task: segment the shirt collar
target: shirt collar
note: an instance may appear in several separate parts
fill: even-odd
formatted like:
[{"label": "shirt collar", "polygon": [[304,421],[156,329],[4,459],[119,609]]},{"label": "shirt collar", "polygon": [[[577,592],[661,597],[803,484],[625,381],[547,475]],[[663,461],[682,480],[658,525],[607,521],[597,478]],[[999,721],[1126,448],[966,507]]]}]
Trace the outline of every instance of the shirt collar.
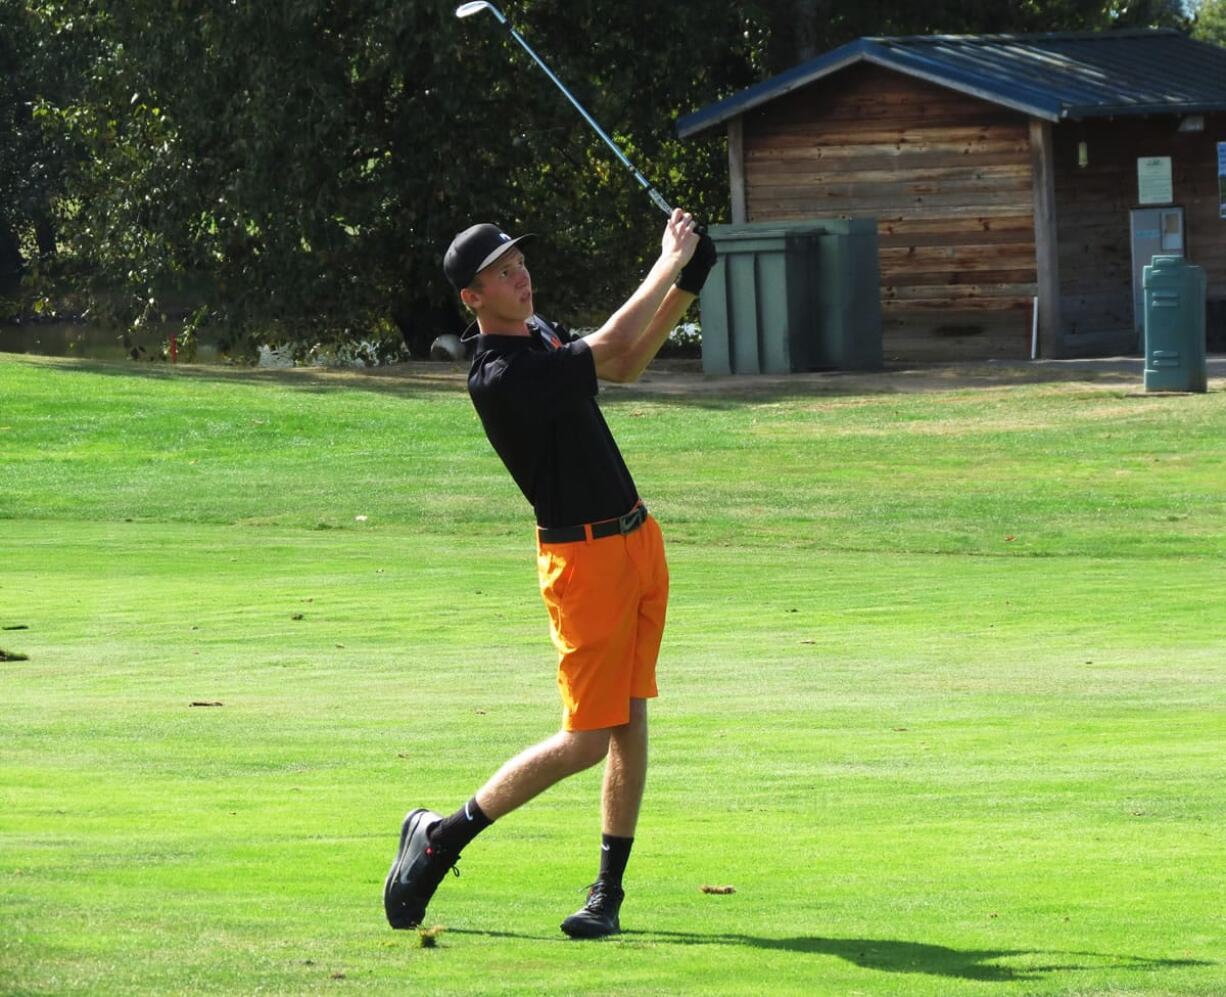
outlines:
[{"label": "shirt collar", "polygon": [[541,344],[535,335],[524,336],[520,335],[494,334],[481,333],[476,336],[476,351],[495,349],[502,351],[521,349],[539,348]]},{"label": "shirt collar", "polygon": [[534,315],[527,320],[529,336],[492,333],[478,333],[475,337],[477,350],[496,348],[502,350],[508,350],[518,348],[543,348],[547,350],[559,349],[563,343],[548,327],[546,322]]}]

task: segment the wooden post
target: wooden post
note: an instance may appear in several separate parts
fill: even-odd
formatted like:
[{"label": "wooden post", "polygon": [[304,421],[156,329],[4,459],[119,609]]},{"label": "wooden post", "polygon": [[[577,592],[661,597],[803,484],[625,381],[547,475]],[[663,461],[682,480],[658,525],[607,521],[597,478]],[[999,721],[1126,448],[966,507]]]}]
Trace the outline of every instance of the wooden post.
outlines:
[{"label": "wooden post", "polygon": [[1057,225],[1054,184],[1054,164],[1051,122],[1031,117],[1029,127],[1033,180],[1034,230],[1039,310],[1039,357],[1053,358],[1062,355],[1060,290]]},{"label": "wooden post", "polygon": [[728,148],[731,201],[731,222],[736,225],[747,222],[747,212],[744,167],[743,136],[743,116],[736,116],[728,121]]}]

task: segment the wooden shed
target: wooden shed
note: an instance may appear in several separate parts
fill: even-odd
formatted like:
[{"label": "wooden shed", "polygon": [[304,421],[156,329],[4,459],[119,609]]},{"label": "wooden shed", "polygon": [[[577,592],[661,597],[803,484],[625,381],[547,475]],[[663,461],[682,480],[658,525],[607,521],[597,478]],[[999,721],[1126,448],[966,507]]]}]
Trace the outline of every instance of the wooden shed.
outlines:
[{"label": "wooden shed", "polygon": [[1154,251],[1180,251],[1207,271],[1210,298],[1226,302],[1226,50],[1165,30],[1028,35],[861,38],[677,121],[683,139],[723,126],[728,136],[732,222],[771,222],[828,217],[873,217],[879,225],[886,358],[970,359],[1030,356],[1032,301],[1038,300],[1039,356],[1090,356],[1134,352],[1139,348],[1133,275]]}]

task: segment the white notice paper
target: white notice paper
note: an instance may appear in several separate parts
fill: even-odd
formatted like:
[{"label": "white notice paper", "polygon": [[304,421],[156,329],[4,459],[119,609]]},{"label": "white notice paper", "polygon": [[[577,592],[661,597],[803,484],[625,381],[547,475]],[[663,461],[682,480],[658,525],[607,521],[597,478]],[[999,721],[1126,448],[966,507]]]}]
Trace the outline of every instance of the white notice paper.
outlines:
[{"label": "white notice paper", "polygon": [[1173,202],[1173,194],[1171,157],[1143,157],[1137,159],[1138,181],[1138,205],[1154,204],[1169,204]]}]

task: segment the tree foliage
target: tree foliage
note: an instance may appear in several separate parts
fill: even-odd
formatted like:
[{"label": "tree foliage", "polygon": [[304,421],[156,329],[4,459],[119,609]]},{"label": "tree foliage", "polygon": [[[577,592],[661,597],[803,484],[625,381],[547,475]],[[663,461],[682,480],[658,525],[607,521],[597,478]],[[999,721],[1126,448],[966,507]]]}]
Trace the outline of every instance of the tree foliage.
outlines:
[{"label": "tree foliage", "polygon": [[15,3],[0,2],[0,286],[9,287],[23,271],[55,256],[56,234],[53,219],[56,201],[66,195],[66,175],[76,153],[63,143],[63,133],[42,127],[35,117],[36,100],[65,100],[81,89],[82,45],[75,40],[65,45],[64,36],[51,30],[38,9]]},{"label": "tree foliage", "polygon": [[[566,102],[490,17],[459,22],[450,3],[395,0],[289,0],[285,3],[129,0],[106,11],[79,0],[34,6],[49,37],[88,36],[88,86],[60,98],[42,94],[35,107],[45,132],[82,151],[72,170],[72,195],[57,206],[76,261],[87,260],[95,302],[136,324],[166,310],[165,295],[199,300],[191,321],[215,323],[233,337],[255,330],[265,338],[304,341],[347,338],[427,320],[418,347],[458,317],[440,270],[441,253],[454,233],[476,219],[492,219],[510,230],[539,232],[543,271],[559,275],[542,297],[564,312],[601,307],[615,287],[620,292],[663,220]],[[667,6],[645,11],[538,0],[516,11],[517,22],[558,73],[671,197],[710,214],[722,164],[714,150],[676,143],[667,126],[677,102],[699,104],[712,67],[735,86],[752,81],[749,65],[725,40],[736,35],[736,14],[702,46],[682,43],[695,25],[696,10]],[[645,35],[668,43],[646,48],[634,40]]]},{"label": "tree foliage", "polygon": [[[0,251],[5,231],[60,233],[60,276],[87,290],[93,307],[131,324],[177,309],[189,329],[207,322],[235,341],[247,336],[302,343],[406,332],[418,350],[461,320],[439,263],[452,234],[478,219],[542,235],[530,249],[542,311],[583,321],[608,311],[627,293],[654,251],[663,219],[632,178],[506,32],[488,15],[456,20],[453,0],[138,0],[104,5],[88,0],[3,0],[0,51],[8,72],[0,87],[6,126],[0,147]],[[521,0],[505,9],[515,25],[666,197],[715,222],[726,217],[726,157],[720,141],[678,142],[674,119],[815,53],[865,34],[1047,30],[1180,23],[1177,0],[1012,0],[1008,3],[799,0],[611,4],[594,0]]]},{"label": "tree foliage", "polygon": [[935,34],[1028,33],[1063,31],[1099,31],[1126,28],[1167,27],[1187,29],[1188,23],[1180,0],[1000,0],[986,4],[978,0],[926,0],[922,4],[903,0],[861,0],[855,4],[837,0],[758,0],[755,21],[764,25],[765,51],[762,67],[771,75],[824,51],[862,36],[893,36]]},{"label": "tree foliage", "polygon": [[1226,46],[1226,0],[1203,0],[1197,12],[1191,34],[1194,38],[1217,45]]}]

